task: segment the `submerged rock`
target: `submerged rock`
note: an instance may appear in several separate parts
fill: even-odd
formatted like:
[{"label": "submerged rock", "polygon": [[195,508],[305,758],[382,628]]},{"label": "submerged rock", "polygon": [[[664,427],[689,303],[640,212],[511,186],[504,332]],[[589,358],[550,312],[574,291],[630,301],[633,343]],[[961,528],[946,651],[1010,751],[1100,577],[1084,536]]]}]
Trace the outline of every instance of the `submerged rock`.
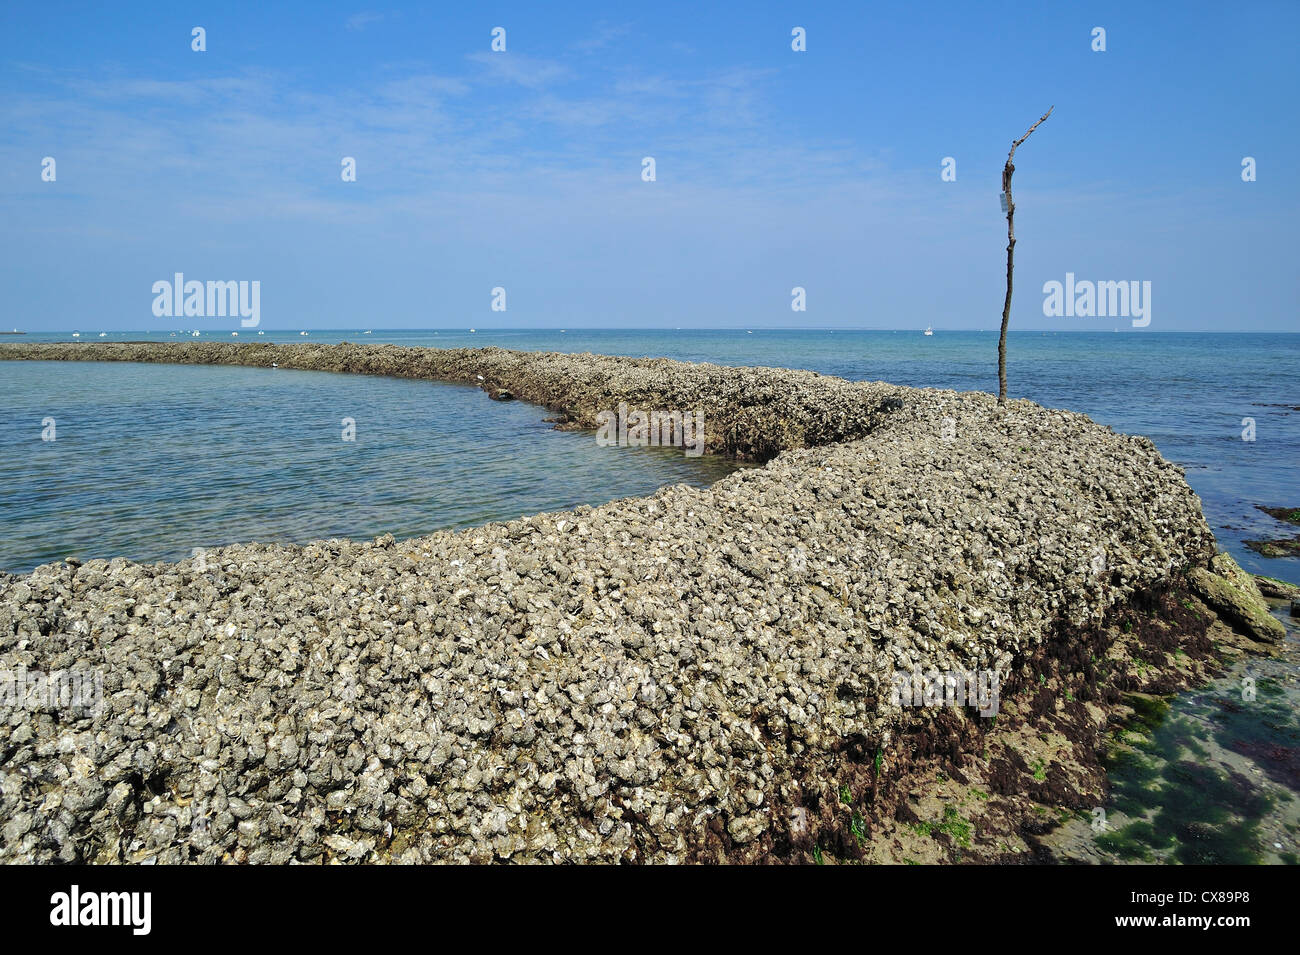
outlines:
[{"label": "submerged rock", "polygon": [[1245,546],[1267,558],[1300,557],[1300,535],[1292,538],[1282,538],[1266,540],[1248,540],[1242,542]]},{"label": "submerged rock", "polygon": [[1300,507],[1270,507],[1262,505],[1256,505],[1257,509],[1262,511],[1280,521],[1296,525],[1300,525]]}]

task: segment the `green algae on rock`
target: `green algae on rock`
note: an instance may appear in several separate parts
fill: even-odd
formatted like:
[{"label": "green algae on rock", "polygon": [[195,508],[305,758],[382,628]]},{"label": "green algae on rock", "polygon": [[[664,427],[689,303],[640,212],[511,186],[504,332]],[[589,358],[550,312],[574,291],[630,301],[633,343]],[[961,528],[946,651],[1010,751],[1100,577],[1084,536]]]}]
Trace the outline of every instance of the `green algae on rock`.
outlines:
[{"label": "green algae on rock", "polygon": [[1254,578],[1240,568],[1227,553],[1219,553],[1212,559],[1209,568],[1196,568],[1188,576],[1196,592],[1229,621],[1245,629],[1254,639],[1271,642],[1279,641],[1285,638],[1285,628],[1270,612]]}]

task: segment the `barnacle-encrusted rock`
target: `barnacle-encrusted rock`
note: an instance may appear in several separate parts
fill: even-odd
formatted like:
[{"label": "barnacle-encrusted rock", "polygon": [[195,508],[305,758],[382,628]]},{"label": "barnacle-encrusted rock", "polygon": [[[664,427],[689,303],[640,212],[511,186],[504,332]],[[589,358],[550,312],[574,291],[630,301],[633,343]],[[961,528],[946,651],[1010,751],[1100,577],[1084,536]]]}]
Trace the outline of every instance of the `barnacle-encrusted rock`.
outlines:
[{"label": "barnacle-encrusted rock", "polygon": [[1064,623],[1082,627],[1215,552],[1195,494],[1148,440],[1114,433],[1082,416],[1014,400],[1001,410],[990,396],[841,381],[811,373],[579,355],[352,346],[186,345],[0,346],[0,357],[233,363],[451,379],[549,406],[570,426],[594,426],[596,413],[618,406],[704,412],[708,449],[767,461],[701,490],[675,485],[650,496],[415,539],[228,546],[197,560],[143,566],[120,559],[44,565],[24,577],[0,579],[0,670],[101,672],[104,704],[97,712],[0,704],[0,859],[7,861],[667,861],[693,859],[707,837],[737,860],[763,858],[778,831],[787,844],[808,844],[810,819],[793,793],[814,767],[888,747],[920,714],[893,702],[895,671],[1009,669]]}]

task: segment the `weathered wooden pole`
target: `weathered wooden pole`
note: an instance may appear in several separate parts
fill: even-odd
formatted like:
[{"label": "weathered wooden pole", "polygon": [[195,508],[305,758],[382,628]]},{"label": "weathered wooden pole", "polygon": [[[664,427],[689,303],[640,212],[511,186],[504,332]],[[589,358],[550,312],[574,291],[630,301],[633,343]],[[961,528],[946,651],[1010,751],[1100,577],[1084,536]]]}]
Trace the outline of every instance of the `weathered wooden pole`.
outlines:
[{"label": "weathered wooden pole", "polygon": [[1053,105],[1023,136],[1012,144],[1002,175],[1002,198],[1007,220],[1008,232],[1006,288],[998,349],[998,365],[999,387],[998,402],[999,406],[1005,406],[1007,389],[1006,374],[1006,340],[1012,296],[1014,249],[1016,242],[1014,231],[1014,213],[1015,209],[1011,186],[1014,171],[1013,158],[1016,150],[1042,122],[1046,120],[1054,108]]}]

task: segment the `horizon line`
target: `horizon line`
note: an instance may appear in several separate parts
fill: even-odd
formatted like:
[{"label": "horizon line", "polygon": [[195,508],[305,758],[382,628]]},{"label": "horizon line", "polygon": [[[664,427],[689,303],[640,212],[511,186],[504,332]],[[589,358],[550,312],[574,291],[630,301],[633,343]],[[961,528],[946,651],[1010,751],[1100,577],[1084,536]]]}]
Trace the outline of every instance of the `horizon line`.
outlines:
[{"label": "horizon line", "polygon": [[[317,327],[309,326],[263,327],[257,329],[198,328],[199,332],[210,333],[237,331],[244,337],[257,337],[257,332],[293,333],[302,331],[327,333],[344,332],[444,332],[472,334],[499,332],[586,332],[597,331],[620,332],[661,331],[703,332],[713,331],[850,332],[923,332],[920,326],[894,327],[841,326],[709,326],[687,327],[652,325],[628,326],[578,326],[503,326],[482,328],[461,326],[406,326],[366,328],[362,326]],[[1216,334],[1233,335],[1252,334],[1283,335],[1300,334],[1300,330],[1258,329],[1134,329],[1121,326],[1107,333],[1104,329],[1059,329],[1039,327],[1010,327],[1007,332],[1037,332],[1056,334],[1115,334],[1121,331],[1162,335],[1185,334]],[[164,332],[192,332],[194,327],[171,329],[116,329],[93,326],[37,330],[16,328],[12,331],[0,329],[0,334],[68,334],[86,329],[113,334],[160,334]],[[1001,332],[998,328],[987,329],[931,327],[934,332],[988,334]]]}]

